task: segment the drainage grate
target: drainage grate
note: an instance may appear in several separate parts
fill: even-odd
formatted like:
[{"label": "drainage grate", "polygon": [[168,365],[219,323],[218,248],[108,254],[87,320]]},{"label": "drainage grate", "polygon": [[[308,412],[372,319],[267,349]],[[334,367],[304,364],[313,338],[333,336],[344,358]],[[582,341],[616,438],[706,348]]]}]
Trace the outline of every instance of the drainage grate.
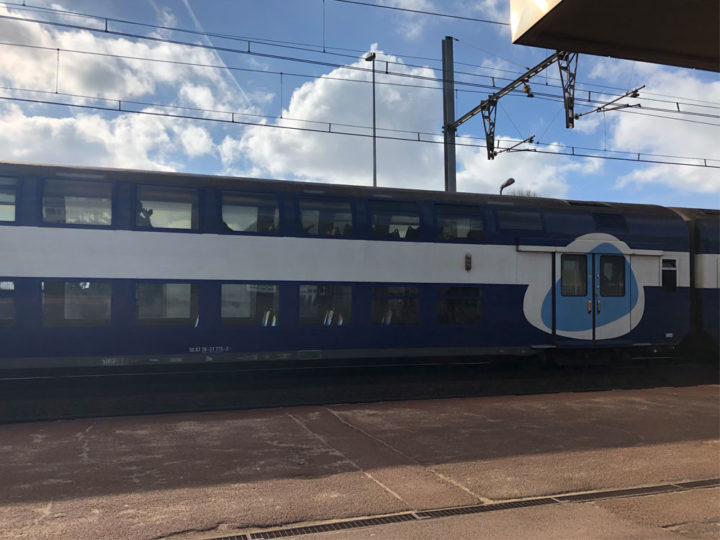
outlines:
[{"label": "drainage grate", "polygon": [[290,527],[247,534],[215,538],[214,540],[250,540],[271,539],[345,530],[357,528],[428,519],[465,515],[567,502],[582,502],[601,499],[616,498],[657,494],[680,491],[690,489],[720,486],[720,478],[626,489],[600,491],[591,493],[560,495],[515,501],[476,505],[393,515],[378,517],[354,519],[310,526]]},{"label": "drainage grate", "polygon": [[556,496],[555,499],[562,502],[580,502],[610,498],[617,498],[633,496],[657,494],[681,490],[676,485],[668,484],[667,485],[651,486],[649,487],[612,490],[581,494]]},{"label": "drainage grate", "polygon": [[409,521],[415,521],[417,518],[411,513],[372,518],[357,519],[318,525],[289,528],[259,532],[250,534],[249,540],[270,539],[301,535],[336,531],[354,528],[373,526]]}]

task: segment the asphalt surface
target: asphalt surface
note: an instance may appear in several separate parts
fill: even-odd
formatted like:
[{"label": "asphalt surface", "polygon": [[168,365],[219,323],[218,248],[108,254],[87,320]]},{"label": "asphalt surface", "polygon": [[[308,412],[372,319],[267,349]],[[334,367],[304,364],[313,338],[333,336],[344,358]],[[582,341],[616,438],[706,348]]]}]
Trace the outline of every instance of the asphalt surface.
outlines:
[{"label": "asphalt surface", "polygon": [[[215,538],[340,520],[500,502],[510,500],[720,478],[720,387],[702,386],[520,396],[505,396],[130,417],[98,418],[0,425],[0,538]],[[399,523],[302,536],[306,538],[474,538],[487,537],[618,538],[717,538],[720,528],[720,487],[706,487],[661,494],[574,502]]]}]

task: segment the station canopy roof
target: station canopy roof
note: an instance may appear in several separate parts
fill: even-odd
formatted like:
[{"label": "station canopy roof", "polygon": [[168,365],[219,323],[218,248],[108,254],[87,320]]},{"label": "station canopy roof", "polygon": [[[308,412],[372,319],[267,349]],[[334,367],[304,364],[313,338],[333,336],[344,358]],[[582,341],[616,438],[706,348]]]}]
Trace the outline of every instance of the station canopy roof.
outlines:
[{"label": "station canopy roof", "polygon": [[512,43],[546,48],[713,71],[720,72],[720,0],[510,0]]}]

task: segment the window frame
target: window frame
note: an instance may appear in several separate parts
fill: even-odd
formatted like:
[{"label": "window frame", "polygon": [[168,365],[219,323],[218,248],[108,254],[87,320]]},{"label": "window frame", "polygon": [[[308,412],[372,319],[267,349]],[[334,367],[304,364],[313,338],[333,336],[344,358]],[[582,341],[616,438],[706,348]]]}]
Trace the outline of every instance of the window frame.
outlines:
[{"label": "window frame", "polygon": [[[618,255],[600,254],[598,262],[598,267],[597,271],[599,278],[599,295],[603,298],[621,298],[626,296],[627,290],[626,282],[627,274],[626,269],[627,261],[623,255]],[[613,294],[608,294],[607,287],[614,286],[604,277],[603,270],[603,259],[615,259],[623,261],[620,267],[622,270],[622,290],[620,295],[613,291],[609,291]]]},{"label": "window frame", "polygon": [[[202,232],[202,212],[204,189],[197,186],[171,185],[171,186],[140,182],[134,185],[134,199],[132,205],[132,230],[141,231],[154,231],[167,232],[190,233],[198,233]],[[195,193],[194,204],[191,208],[190,223],[190,228],[168,227],[163,227],[151,225],[142,225],[138,223],[139,217],[138,208],[144,209],[140,198],[141,190],[150,189],[154,190]],[[165,202],[160,199],[159,202]],[[152,220],[152,216],[148,217]]]},{"label": "window frame", "polygon": [[11,310],[12,314],[12,318],[0,318],[0,328],[6,328],[15,327],[17,324],[17,280],[10,278],[0,278],[0,283],[12,283],[12,289],[0,289],[0,302],[10,299]]},{"label": "window frame", "polygon": [[[141,327],[194,327],[199,319],[200,285],[198,282],[189,280],[134,280],[134,295],[133,302],[134,308],[133,317],[135,325]],[[138,292],[138,285],[144,284],[159,284],[163,285],[172,284],[185,284],[190,285],[190,316],[187,318],[149,318],[151,317],[141,318],[139,315]]]},{"label": "window frame", "polygon": [[[114,290],[113,281],[108,279],[86,278],[49,278],[40,280],[40,294],[42,323],[42,327],[47,329],[64,328],[107,328],[112,326],[113,322],[113,310]],[[64,318],[58,319],[51,324],[48,324],[48,312],[45,297],[45,283],[58,283],[62,284],[75,283],[92,283],[105,284],[109,286],[109,295],[108,318],[103,320],[69,319]],[[64,307],[66,295],[63,290],[62,302]]]},{"label": "window frame", "polygon": [[[224,281],[220,283],[220,309],[219,318],[222,326],[236,326],[257,328],[262,327],[277,327],[280,323],[280,282],[251,282],[229,281]],[[259,324],[256,317],[227,317],[223,316],[223,286],[244,285],[271,286],[275,287],[273,302],[273,308],[270,313],[275,317],[274,323],[272,319],[266,323],[261,318]]]},{"label": "window frame", "polygon": [[[383,199],[373,198],[367,200],[368,220],[368,225],[371,240],[402,241],[424,241],[426,226],[420,206],[417,201],[413,200]],[[408,208],[412,206],[417,215],[418,220],[417,225],[417,234],[411,237],[404,236],[393,237],[389,231],[386,235],[379,235],[375,234],[375,226],[374,219],[375,215],[396,215],[390,211],[386,211],[382,210],[379,212],[373,209],[373,206],[381,206],[384,205],[390,206],[395,205],[399,207],[403,205]],[[388,228],[392,225],[391,223]]]},{"label": "window frame", "polygon": [[[421,321],[420,306],[421,288],[418,284],[372,284],[370,294],[370,322],[373,326],[394,327],[399,327],[418,326]],[[415,320],[411,322],[391,322],[385,322],[385,317],[392,308],[386,307],[385,312],[379,321],[375,319],[375,302],[381,300],[389,301],[392,300],[404,300],[410,299],[414,300],[414,310]],[[378,289],[387,289],[401,287],[410,290],[415,289],[415,293],[396,294],[394,293],[378,294]]]},{"label": "window frame", "polygon": [[[560,268],[560,296],[568,298],[588,297],[588,254],[561,253]],[[584,285],[583,292],[576,294],[565,294],[564,289],[565,275],[563,271],[564,267],[564,261],[569,259],[582,261],[583,267],[583,272],[581,272],[583,279],[582,281]]]},{"label": "window frame", "polygon": [[[485,213],[480,205],[472,205],[445,203],[436,203],[433,205],[434,223],[433,240],[445,243],[485,243],[486,227]],[[462,218],[478,218],[482,226],[481,233],[479,238],[461,238],[457,237],[451,238],[441,238],[440,233],[440,218],[451,218],[453,215]]]},{"label": "window frame", "polygon": [[[110,179],[87,179],[75,177],[63,177],[61,178],[44,178],[41,183],[40,202],[40,223],[45,227],[73,228],[92,229],[109,229],[114,228],[117,222],[117,182]],[[65,222],[62,223],[49,221],[45,217],[45,200],[48,183],[57,183],[63,183],[105,184],[109,186],[110,204],[110,224],[69,223]]]},{"label": "window frame", "polygon": [[[320,195],[321,194],[303,193],[297,193],[296,201],[297,223],[297,229],[300,236],[314,238],[333,238],[344,239],[356,237],[357,225],[357,220],[355,200],[351,197]],[[346,204],[349,206],[351,231],[349,234],[314,234],[306,232],[303,227],[303,223],[302,214],[303,210],[302,206],[303,202],[308,200],[312,200],[320,202],[326,202],[330,205],[335,204]]]},{"label": "window frame", "polygon": [[[13,220],[8,220],[0,219],[0,224],[7,225],[12,225],[18,223],[18,195],[20,184],[19,178],[15,176],[0,176],[0,181],[7,180],[12,180],[13,196]],[[0,189],[4,186],[0,183]]]},{"label": "window frame", "polygon": [[[219,195],[218,198],[218,214],[220,221],[220,226],[223,233],[235,235],[264,236],[279,236],[283,221],[282,216],[282,207],[280,199],[277,193],[258,191],[248,191],[232,189],[220,188],[217,191]],[[243,231],[231,229],[224,218],[225,194],[232,196],[232,195],[251,198],[271,200],[274,201],[277,214],[276,226],[274,231]]]},{"label": "window frame", "polygon": [[[297,322],[299,327],[321,327],[325,328],[336,327],[343,327],[353,325],[353,300],[355,296],[355,289],[353,285],[348,283],[300,283],[297,288],[298,310]],[[342,313],[339,315],[344,315],[342,325],[331,321],[326,323],[329,310],[325,311],[325,319],[321,322],[304,322],[302,314],[302,300],[301,291],[302,287],[332,287],[334,291],[337,288],[344,288],[349,289],[349,310],[346,311],[346,316]],[[336,316],[333,312],[333,318]]]},{"label": "window frame", "polygon": [[[436,314],[435,323],[440,326],[477,326],[483,323],[483,288],[479,285],[459,284],[457,285],[442,285],[437,288],[435,308]],[[477,306],[478,316],[476,320],[459,322],[453,321],[442,321],[440,304],[448,300],[475,300],[479,305]],[[470,295],[448,294],[444,291],[452,289],[478,290],[478,295]]]}]

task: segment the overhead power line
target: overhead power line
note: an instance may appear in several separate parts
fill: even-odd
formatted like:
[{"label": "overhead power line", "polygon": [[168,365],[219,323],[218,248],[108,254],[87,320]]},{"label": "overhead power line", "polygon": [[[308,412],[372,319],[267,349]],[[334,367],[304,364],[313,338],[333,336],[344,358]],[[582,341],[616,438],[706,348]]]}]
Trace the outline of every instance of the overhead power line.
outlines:
[{"label": "overhead power line", "polygon": [[359,5],[368,7],[379,8],[398,11],[447,18],[476,22],[492,24],[504,26],[509,26],[509,23],[498,21],[449,14],[437,12],[434,12],[384,5],[370,3],[353,0],[335,0],[336,2]]},{"label": "overhead power line", "polygon": [[[369,130],[370,127],[357,125],[294,119],[282,119],[317,124],[324,127],[303,127],[239,120],[242,116],[263,117],[259,115],[157,104],[142,104],[146,106],[179,109],[204,113],[226,114],[227,118],[210,118],[206,116],[187,114],[174,114],[152,110],[136,110],[123,108],[123,103],[143,103],[137,102],[64,94],[69,97],[104,100],[118,102],[115,107],[63,102],[47,99],[33,99],[8,96],[0,96],[0,100],[57,106],[64,106],[87,110],[95,110],[107,112],[200,121],[289,130],[314,133],[369,138],[374,135],[344,130],[338,130],[337,126],[347,128]],[[645,153],[623,152],[627,157],[592,154],[588,151],[607,152],[606,150],[590,150],[586,148],[567,146],[565,152],[535,148],[505,149],[512,152],[529,151],[542,154],[659,164],[713,168],[720,168],[720,159],[684,157],[674,158],[693,161],[669,161],[665,159],[653,159],[662,156]],[[379,139],[394,141],[433,144],[443,144],[442,135],[423,132],[381,129],[382,131],[416,135],[412,137],[397,135],[375,135]],[[484,144],[457,142],[458,146],[477,148],[487,148]],[[51,92],[37,92],[39,93],[52,94]],[[511,140],[515,147],[517,141]],[[553,147],[560,147],[557,145],[546,145]],[[432,137],[426,140],[423,136]]]},{"label": "overhead power line", "polygon": [[[208,32],[171,26],[154,24],[97,15],[75,11],[28,5],[25,1],[21,4],[16,2],[0,1],[0,5],[10,6],[20,10],[31,10],[57,14],[74,16],[97,20],[104,25],[104,33],[114,33],[108,29],[108,22],[138,26],[151,29],[184,33],[205,37],[211,37],[269,46],[341,57],[357,60],[359,54],[364,54],[367,50],[332,47],[297,42],[213,32]],[[644,92],[640,99],[675,104],[679,109],[679,105],[698,107],[720,108],[720,103],[716,103],[649,92]],[[496,87],[495,81],[510,81],[515,78],[496,76],[460,71],[455,71],[457,75],[485,78],[493,81],[492,87]],[[576,89],[589,93],[594,92],[580,87],[595,87],[610,90],[619,90],[625,92],[625,88],[586,82],[576,82]],[[488,70],[505,72],[516,75],[517,71],[468,63],[456,62],[456,64]],[[383,59],[379,59],[387,64],[422,69],[441,69],[423,65],[411,64]],[[395,56],[419,59],[439,63],[441,59],[389,53]],[[329,52],[325,49],[343,50],[358,53],[354,55]],[[673,98],[671,101],[649,98],[650,95]],[[51,24],[53,22],[28,19],[26,21]],[[545,83],[545,87],[561,88],[561,86]],[[96,32],[101,30],[90,27],[81,28]],[[479,48],[464,41],[462,43],[474,48]],[[209,46],[205,47],[209,49],[228,50]],[[473,83],[456,81],[456,84],[471,84]],[[683,99],[696,102],[690,103],[679,101]],[[342,66],[342,64],[325,64],[329,66]],[[190,46],[198,44],[178,42]],[[383,8],[388,6],[368,4]],[[140,40],[145,36],[135,36]],[[550,80],[560,80],[551,76]],[[488,51],[483,52],[499,56]],[[613,93],[608,97],[616,97]],[[276,60],[284,57],[275,57]]]}]

